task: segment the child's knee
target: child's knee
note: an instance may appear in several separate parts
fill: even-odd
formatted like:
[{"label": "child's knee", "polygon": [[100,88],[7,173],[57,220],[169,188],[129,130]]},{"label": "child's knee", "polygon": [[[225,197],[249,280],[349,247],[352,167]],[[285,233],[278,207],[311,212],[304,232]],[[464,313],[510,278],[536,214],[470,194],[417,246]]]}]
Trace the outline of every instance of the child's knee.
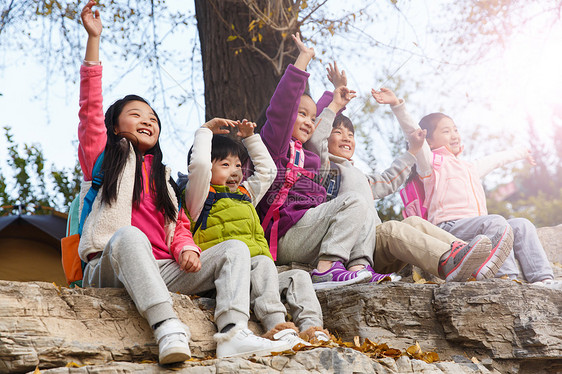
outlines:
[{"label": "child's knee", "polygon": [[411,226],[418,227],[427,223],[429,222],[418,216],[410,216],[406,218],[402,221],[402,222]]},{"label": "child's knee", "polygon": [[527,219],[525,218],[512,218],[514,219],[509,219],[508,222],[512,227],[514,234],[518,233],[519,232],[525,232],[536,231],[534,224]]}]

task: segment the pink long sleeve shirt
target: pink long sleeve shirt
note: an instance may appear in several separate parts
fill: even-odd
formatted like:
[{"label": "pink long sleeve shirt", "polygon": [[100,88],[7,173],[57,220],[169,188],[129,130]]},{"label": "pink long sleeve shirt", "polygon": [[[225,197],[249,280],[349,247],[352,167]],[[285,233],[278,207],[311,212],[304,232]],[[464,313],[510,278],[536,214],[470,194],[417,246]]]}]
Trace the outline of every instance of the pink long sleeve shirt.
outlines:
[{"label": "pink long sleeve shirt", "polygon": [[[80,70],[81,75],[78,137],[79,141],[78,154],[81,167],[86,181],[92,180],[92,171],[96,160],[105,148],[107,137],[102,104],[102,65],[88,67],[83,65]],[[148,182],[153,160],[153,155],[145,155],[142,167],[142,173],[144,190],[142,191],[139,207],[133,206],[131,214],[131,225],[138,228],[146,235],[152,246],[153,254],[156,259],[177,259],[184,248],[200,253],[200,249],[194,243],[190,230],[190,223],[182,209],[178,214],[173,240],[169,249],[166,243],[165,218],[162,211],[157,210],[154,198],[149,191]]]}]

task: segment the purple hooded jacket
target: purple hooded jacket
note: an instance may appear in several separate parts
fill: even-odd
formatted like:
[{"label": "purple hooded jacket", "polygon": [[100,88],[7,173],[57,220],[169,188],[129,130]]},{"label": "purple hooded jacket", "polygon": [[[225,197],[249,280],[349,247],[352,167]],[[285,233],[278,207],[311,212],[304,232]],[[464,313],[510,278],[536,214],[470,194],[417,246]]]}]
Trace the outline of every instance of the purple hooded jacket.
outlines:
[{"label": "purple hooded jacket", "polygon": [[[289,146],[292,136],[293,126],[297,117],[300,100],[304,92],[309,74],[289,64],[272,97],[266,113],[267,119],[261,131],[261,136],[273,159],[278,170],[276,178],[268,191],[259,204],[257,209],[261,219],[263,219],[275,197],[284,183],[286,168],[289,161]],[[280,209],[279,230],[278,234],[281,238],[294,224],[300,220],[307,210],[313,208],[326,201],[326,191],[323,187],[306,177],[300,177],[290,191],[286,200]],[[316,174],[318,173],[321,165],[319,156],[303,148],[305,153],[305,159],[304,168]],[[265,232],[267,238],[269,239],[272,224],[270,223]]]}]

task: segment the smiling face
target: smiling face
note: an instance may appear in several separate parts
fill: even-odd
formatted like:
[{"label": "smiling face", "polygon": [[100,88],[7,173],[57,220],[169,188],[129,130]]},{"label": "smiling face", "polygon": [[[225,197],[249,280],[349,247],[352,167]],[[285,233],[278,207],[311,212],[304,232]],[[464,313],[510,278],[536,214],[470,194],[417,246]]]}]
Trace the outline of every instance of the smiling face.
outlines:
[{"label": "smiling face", "polygon": [[299,105],[297,117],[293,126],[292,136],[298,140],[303,143],[310,139],[315,129],[316,113],[316,105],[312,99],[306,95],[302,95]]},{"label": "smiling face", "polygon": [[332,131],[328,139],[328,149],[330,154],[348,159],[349,160],[351,159],[354,153],[355,147],[355,143],[354,132],[350,130],[344,126],[340,124],[332,129]]},{"label": "smiling face", "polygon": [[427,141],[431,149],[434,149],[445,146],[452,153],[456,155],[461,152],[461,138],[457,128],[455,124],[452,119],[446,117],[439,120],[431,136],[428,136]]},{"label": "smiling face", "polygon": [[230,192],[235,192],[242,181],[243,176],[241,168],[241,162],[238,156],[230,155],[224,159],[212,161],[212,166],[211,170],[212,174],[211,179],[211,184],[225,186],[229,188]]},{"label": "smiling face", "polygon": [[158,141],[160,131],[157,118],[151,107],[146,103],[139,101],[130,101],[124,105],[122,110],[118,117],[118,122],[114,129],[114,134],[119,134],[128,139],[137,146],[138,150],[143,154],[155,146]]}]

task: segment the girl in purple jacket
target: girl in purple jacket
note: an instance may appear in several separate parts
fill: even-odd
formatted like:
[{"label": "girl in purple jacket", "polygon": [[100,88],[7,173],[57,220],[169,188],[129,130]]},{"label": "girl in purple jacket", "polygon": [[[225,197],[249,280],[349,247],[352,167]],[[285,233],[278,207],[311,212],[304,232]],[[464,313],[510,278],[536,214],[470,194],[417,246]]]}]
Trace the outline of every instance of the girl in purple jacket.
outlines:
[{"label": "girl in purple jacket", "polygon": [[299,55],[294,65],[289,65],[277,87],[266,113],[267,120],[260,133],[278,169],[277,178],[258,206],[266,236],[269,240],[271,253],[279,265],[297,262],[316,265],[316,269],[311,272],[315,289],[328,288],[371,281],[373,275],[365,266],[371,265],[374,245],[373,222],[359,195],[352,193],[342,195],[326,203],[326,191],[322,184],[321,156],[303,148],[303,144],[309,140],[319,121],[333,121],[336,113],[340,110],[356,95],[344,86],[336,90],[332,102],[316,119],[316,104],[305,91],[309,74],[305,70],[315,53],[313,49],[305,46],[298,33],[292,36],[299,50]]}]

